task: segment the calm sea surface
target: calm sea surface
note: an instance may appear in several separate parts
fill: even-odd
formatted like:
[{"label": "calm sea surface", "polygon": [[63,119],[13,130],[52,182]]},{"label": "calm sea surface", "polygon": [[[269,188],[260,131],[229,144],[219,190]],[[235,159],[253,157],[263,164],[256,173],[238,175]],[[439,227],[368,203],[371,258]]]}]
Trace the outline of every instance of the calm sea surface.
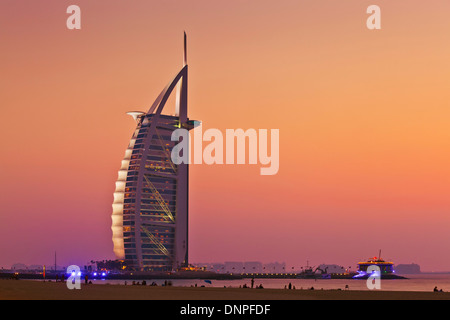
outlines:
[{"label": "calm sea surface", "polygon": [[[271,288],[282,289],[290,283],[297,289],[308,289],[312,287],[317,290],[324,289],[344,289],[347,284],[350,290],[369,290],[366,285],[366,280],[340,279],[326,279],[322,280],[306,279],[255,279],[255,286],[262,284],[264,288]],[[450,292],[450,274],[423,274],[419,275],[407,275],[408,279],[394,280],[381,280],[381,290],[392,291],[432,291],[436,286],[446,292]],[[181,286],[188,287],[198,285],[196,286],[215,287],[238,287],[246,284],[250,287],[251,279],[231,280],[210,280],[211,284],[203,280],[193,279],[187,280],[166,280],[172,282],[172,286]],[[93,280],[93,284],[125,285],[125,280]],[[159,285],[163,285],[165,280],[150,280],[146,280],[148,286],[154,281]],[[132,281],[126,279],[127,285],[131,285]]]}]

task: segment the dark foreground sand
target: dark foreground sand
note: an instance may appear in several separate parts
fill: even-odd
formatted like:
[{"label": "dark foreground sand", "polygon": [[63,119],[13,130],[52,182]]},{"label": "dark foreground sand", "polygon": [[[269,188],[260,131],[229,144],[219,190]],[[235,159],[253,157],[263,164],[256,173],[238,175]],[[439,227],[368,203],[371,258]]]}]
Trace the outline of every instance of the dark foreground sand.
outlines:
[{"label": "dark foreground sand", "polygon": [[418,299],[435,300],[450,300],[450,293],[428,292],[412,292],[372,291],[304,290],[260,289],[223,288],[163,287],[111,285],[104,284],[98,285],[82,285],[80,290],[69,290],[65,283],[18,280],[0,280],[0,300],[11,299],[24,299],[28,300],[35,299],[47,300],[60,299],[65,300],[70,299],[97,300],[125,299],[166,300],[381,300],[413,300]]}]

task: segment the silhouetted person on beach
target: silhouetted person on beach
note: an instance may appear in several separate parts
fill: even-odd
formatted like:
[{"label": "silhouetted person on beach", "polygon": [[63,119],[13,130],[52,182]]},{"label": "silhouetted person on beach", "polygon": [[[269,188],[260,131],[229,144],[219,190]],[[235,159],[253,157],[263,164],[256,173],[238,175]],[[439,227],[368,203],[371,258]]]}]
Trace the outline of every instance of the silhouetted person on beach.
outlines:
[{"label": "silhouetted person on beach", "polygon": [[433,290],[434,292],[438,292],[438,290],[437,285]]},{"label": "silhouetted person on beach", "polygon": [[251,287],[253,290],[254,286],[254,278],[252,278],[251,281]]},{"label": "silhouetted person on beach", "polygon": [[293,284],[289,283],[288,288],[290,291],[292,289],[292,285]]}]

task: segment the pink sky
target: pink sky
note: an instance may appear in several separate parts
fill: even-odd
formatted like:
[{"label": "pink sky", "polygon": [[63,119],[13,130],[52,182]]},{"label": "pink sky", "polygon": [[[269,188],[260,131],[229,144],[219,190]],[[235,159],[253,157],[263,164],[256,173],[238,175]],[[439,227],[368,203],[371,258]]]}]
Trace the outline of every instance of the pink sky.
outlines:
[{"label": "pink sky", "polygon": [[[213,1],[74,1],[47,0],[36,2],[13,0],[0,3],[0,40],[1,145],[0,197],[0,266],[9,267],[14,263],[51,264],[56,250],[60,265],[83,264],[92,259],[113,259],[110,213],[117,171],[134,128],[134,121],[124,113],[131,110],[146,110],[182,65],[182,31],[188,32],[189,94],[189,117],[203,121],[204,128],[280,129],[280,170],[276,176],[259,176],[259,165],[225,166],[192,165],[190,171],[190,262],[253,261],[284,261],[290,266],[325,263],[353,266],[361,259],[377,255],[379,249],[396,263],[419,263],[425,271],[449,270],[450,183],[450,80],[449,2],[445,0],[361,1]],[[366,28],[366,7],[377,3],[382,9],[382,30],[371,31]],[[66,30],[66,8],[75,3],[82,9],[82,30]]]}]

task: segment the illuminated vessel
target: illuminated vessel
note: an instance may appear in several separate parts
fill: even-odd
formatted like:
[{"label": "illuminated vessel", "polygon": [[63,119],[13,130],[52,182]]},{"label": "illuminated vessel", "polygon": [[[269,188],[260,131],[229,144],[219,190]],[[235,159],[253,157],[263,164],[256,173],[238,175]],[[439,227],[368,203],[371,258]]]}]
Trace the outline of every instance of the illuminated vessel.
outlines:
[{"label": "illuminated vessel", "polygon": [[376,273],[376,271],[369,270],[368,272],[369,267],[374,266],[378,267],[379,269],[381,279],[406,279],[405,277],[399,276],[395,274],[394,266],[393,262],[386,261],[381,258],[381,249],[378,257],[369,258],[367,261],[358,262],[358,273],[352,278],[357,279],[366,279],[371,275]]}]

